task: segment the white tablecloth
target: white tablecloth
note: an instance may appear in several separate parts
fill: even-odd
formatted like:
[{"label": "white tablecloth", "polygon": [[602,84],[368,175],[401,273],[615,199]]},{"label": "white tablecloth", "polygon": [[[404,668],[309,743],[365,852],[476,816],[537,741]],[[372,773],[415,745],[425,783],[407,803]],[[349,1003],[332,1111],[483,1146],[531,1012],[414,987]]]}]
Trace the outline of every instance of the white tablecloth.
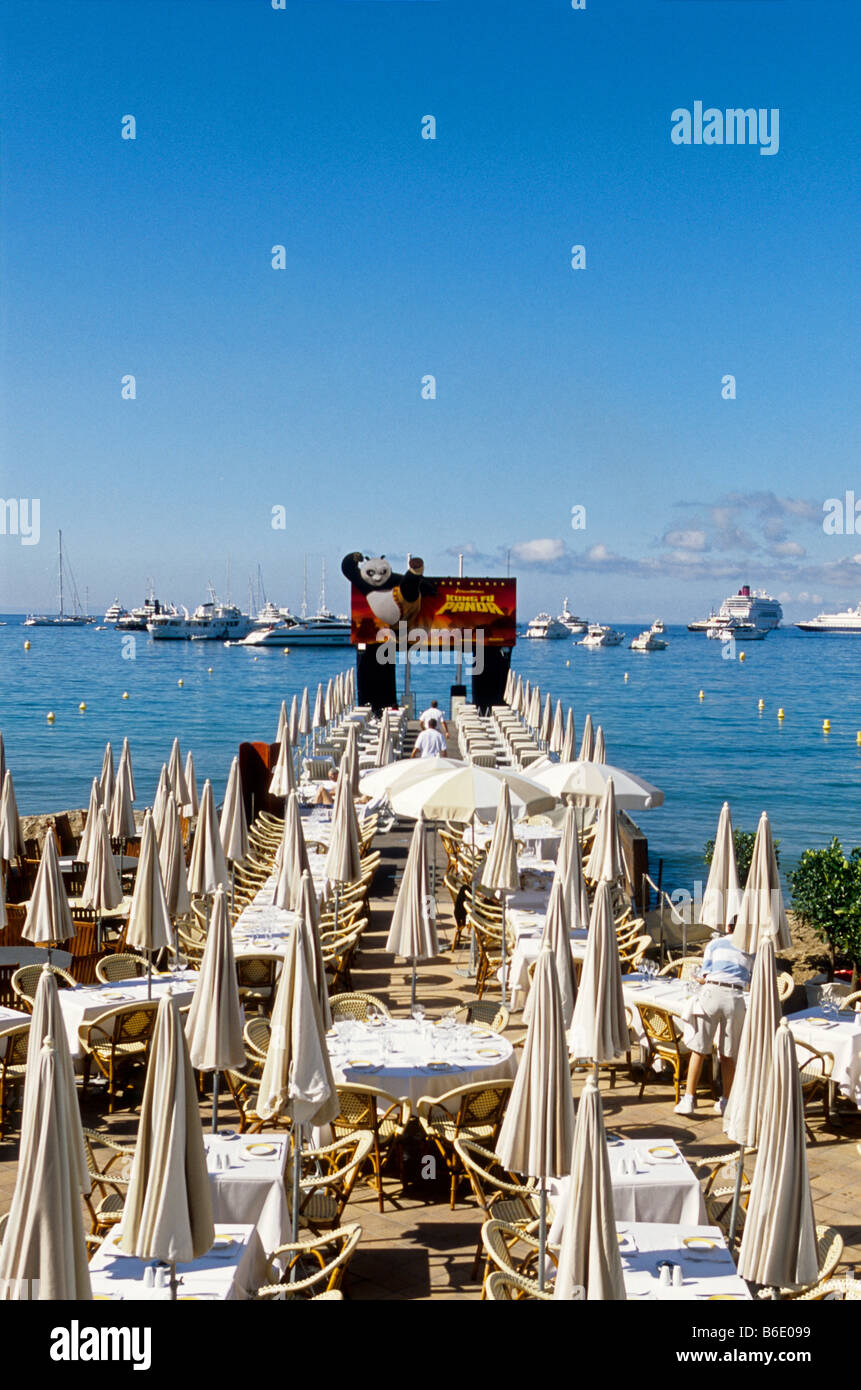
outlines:
[{"label": "white tablecloth", "polygon": [[[31,1023],[31,1014],[5,1007],[0,1005],[0,1031],[1,1031]],[[0,1057],[4,1057],[7,1044],[4,1039],[0,1044]]]},{"label": "white tablecloth", "polygon": [[[206,1133],[204,1137],[213,1203],[213,1218],[218,1223],[256,1226],[264,1251],[269,1253],[290,1239],[290,1221],[284,1185],[284,1176],[287,1158],[287,1141],[284,1136],[255,1134],[237,1135],[231,1138]],[[261,1146],[275,1148],[272,1156],[244,1157],[252,1149]],[[228,1157],[232,1166],[226,1170],[216,1168],[216,1158],[219,1154]]]},{"label": "white tablecloth", "polygon": [[[680,1225],[617,1222],[617,1230],[628,1238],[620,1243],[624,1280],[628,1299],[673,1300],[709,1299],[718,1295],[747,1300],[751,1297],[746,1284],[739,1276],[719,1228],[700,1224]],[[679,1289],[660,1285],[657,1263],[666,1259],[682,1267],[684,1283]],[[695,1252],[685,1247],[684,1240],[698,1237],[714,1240],[715,1250]]]},{"label": "white tablecloth", "polygon": [[787,1022],[795,1037],[802,1042],[807,1042],[821,1052],[830,1053],[834,1059],[832,1080],[842,1093],[857,1105],[861,1105],[861,1015],[849,1012],[839,1015],[837,1021],[825,1016],[820,1006],[787,1016]]},{"label": "white tablecloth", "polygon": [[[209,1253],[191,1263],[177,1265],[178,1298],[244,1300],[264,1282],[266,1262],[262,1244],[254,1226],[246,1224],[216,1224],[216,1238],[232,1238],[229,1246],[215,1245]],[[170,1288],[148,1288],[143,1284],[145,1262],[119,1252],[115,1243],[118,1234],[116,1230],[108,1235],[90,1262],[91,1285],[94,1297],[128,1300],[170,1300]]]},{"label": "white tablecloth", "polygon": [[[705,1208],[699,1181],[673,1141],[656,1139],[615,1141],[613,1134],[608,1132],[608,1150],[615,1214],[619,1221],[682,1223],[694,1224],[705,1219]],[[549,1238],[551,1243],[560,1243],[569,1178],[551,1180],[548,1185],[555,1211]],[[673,1160],[662,1160],[651,1150],[674,1149],[676,1156]],[[622,1172],[625,1163],[637,1165],[635,1174]]]},{"label": "white tablecloth", "polygon": [[[79,1037],[79,1029],[82,1024],[109,1010],[139,1003],[147,1000],[147,980],[145,976],[103,985],[58,990],[58,996],[72,1057],[79,1058],[83,1053]],[[190,1003],[198,976],[196,972],[182,971],[170,976],[154,976],[152,982],[152,999],[157,1002],[171,986],[180,1008]]]},{"label": "white tablecloth", "polygon": [[[507,918],[517,937],[517,944],[511,958],[509,969],[509,999],[512,1007],[516,1010],[524,1006],[530,989],[529,967],[539,957],[544,918],[543,914],[518,910],[509,910]],[[588,931],[577,931],[570,934],[572,957],[581,963],[585,957]]]},{"label": "white tablecloth", "polygon": [[363,1023],[337,1024],[329,1040],[329,1050],[336,1082],[358,1085],[366,1083],[400,1098],[408,1098],[413,1106],[423,1096],[438,1097],[453,1089],[513,1077],[517,1069],[513,1049],[508,1040],[489,1030],[458,1025],[448,1030],[426,1022],[418,1027],[412,1019],[399,1019],[375,1027]]}]

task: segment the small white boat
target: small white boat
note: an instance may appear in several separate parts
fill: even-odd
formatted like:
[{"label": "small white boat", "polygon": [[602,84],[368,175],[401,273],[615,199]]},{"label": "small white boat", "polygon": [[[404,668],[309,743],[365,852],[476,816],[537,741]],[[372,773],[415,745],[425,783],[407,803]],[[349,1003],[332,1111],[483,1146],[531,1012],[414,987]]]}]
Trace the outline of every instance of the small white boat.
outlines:
[{"label": "small white boat", "polygon": [[579,644],[590,648],[613,647],[621,645],[624,639],[624,634],[607,625],[590,624],[587,633],[581,640]]},{"label": "small white boat", "polygon": [[349,646],[351,642],[351,622],[346,616],[337,616],[329,612],[323,612],[292,624],[282,623],[269,628],[252,631],[238,644],[249,647]]},{"label": "small white boat", "polygon": [[532,639],[555,640],[568,639],[571,635],[570,631],[561,620],[553,618],[550,614],[542,612],[535,616],[529,624],[524,637]]},{"label": "small white boat", "polygon": [[638,651],[654,651],[667,649],[668,643],[662,635],[664,631],[664,625],[662,621],[658,620],[648,629],[640,633],[630,644],[630,649]]},{"label": "small white boat", "polygon": [[708,627],[706,634],[708,639],[726,642],[731,640],[738,641],[757,641],[764,640],[768,630],[730,618],[719,618]]},{"label": "small white boat", "polygon": [[566,595],[563,601],[563,606],[562,611],[557,617],[556,621],[563,624],[572,636],[579,636],[586,633],[589,625],[588,621],[571,614],[568,605],[568,599]]}]

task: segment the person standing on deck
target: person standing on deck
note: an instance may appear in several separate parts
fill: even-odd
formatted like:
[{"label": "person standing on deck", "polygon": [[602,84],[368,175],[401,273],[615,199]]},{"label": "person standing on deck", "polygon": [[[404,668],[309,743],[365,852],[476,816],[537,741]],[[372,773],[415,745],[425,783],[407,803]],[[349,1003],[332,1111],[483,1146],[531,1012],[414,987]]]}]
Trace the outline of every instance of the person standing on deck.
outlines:
[{"label": "person standing on deck", "polygon": [[438,728],[436,719],[432,717],[428,721],[428,726],[422,730],[417,739],[411,757],[447,757],[447,745],[446,740]]},{"label": "person standing on deck", "polygon": [[420,716],[420,725],[423,730],[429,726],[431,720],[435,720],[438,728],[446,739],[448,736],[448,730],[446,721],[438,707],[438,702],[434,698],[428,708]]},{"label": "person standing on deck", "polygon": [[746,1012],[744,993],[750,985],[753,957],[739,949],[730,938],[717,934],[705,949],[698,978],[705,986],[700,995],[691,1002],[689,1024],[694,1033],[685,1035],[691,1054],[688,1069],[685,1094],[675,1109],[676,1115],[693,1116],[696,1106],[696,1091],[705,1058],[711,1056],[715,1041],[719,1037],[722,1096],[713,1109],[718,1113],[724,1113],[735,1073],[735,1059],[739,1048]]}]

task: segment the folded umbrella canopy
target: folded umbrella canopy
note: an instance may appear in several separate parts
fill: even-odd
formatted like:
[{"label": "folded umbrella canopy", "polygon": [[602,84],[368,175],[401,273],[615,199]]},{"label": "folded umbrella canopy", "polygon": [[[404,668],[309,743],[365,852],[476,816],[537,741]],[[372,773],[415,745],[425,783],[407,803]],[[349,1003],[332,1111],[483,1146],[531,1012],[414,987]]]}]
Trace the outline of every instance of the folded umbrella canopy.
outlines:
[{"label": "folded umbrella canopy", "polygon": [[348,780],[342,777],[337,782],[331,825],[331,836],[324,873],[329,881],[338,884],[356,881],[361,875],[361,862],[358,825],[351,789]]},{"label": "folded umbrella canopy", "polygon": [[605,793],[598,816],[592,849],[584,871],[588,879],[612,883],[622,878],[626,871],[619,833],[616,806],[614,778],[607,780]]},{"label": "folded umbrella canopy", "polygon": [[595,741],[592,758],[593,762],[600,765],[606,763],[605,741],[603,728],[600,724],[596,732]]},{"label": "folded umbrella canopy", "polygon": [[109,826],[111,837],[122,841],[135,837],[136,829],[130,791],[130,764],[121,762],[119,768],[110,809]]},{"label": "folded umbrella canopy", "polygon": [[216,818],[214,798],[211,783],[208,778],[204,785],[189,865],[188,884],[190,893],[201,896],[212,894],[220,886],[227,888],[229,881],[228,871]]},{"label": "folded umbrella canopy", "polygon": [[279,863],[277,880],[273,896],[273,905],[289,911],[300,911],[302,897],[302,881],[304,873],[309,872],[309,863],[305,838],[301,822],[298,793],[293,790],[286,800],[282,839],[278,856]]},{"label": "folded umbrella canopy", "polygon": [[269,793],[276,797],[285,797],[296,785],[295,770],[293,760],[293,751],[289,734],[289,728],[285,725],[280,738],[278,755],[269,786]]},{"label": "folded umbrella canopy", "polygon": [[168,766],[168,781],[179,806],[184,807],[189,801],[189,792],[185,777],[179,741],[176,737],[172,745]]},{"label": "folded umbrella canopy", "polygon": [[115,770],[112,746],[109,741],[106,745],[101,772],[100,781],[101,802],[110,816],[115,784]]},{"label": "folded umbrella canopy", "polygon": [[509,784],[504,780],[500,785],[494,830],[482,870],[481,886],[489,891],[498,893],[502,904],[501,945],[502,996],[504,1004],[507,996],[507,962],[506,894],[516,891],[520,885],[516,848],[513,827]]},{"label": "folded umbrella canopy", "polygon": [[522,1055],[496,1145],[496,1152],[503,1166],[510,1171],[535,1177],[540,1181],[541,1204],[539,1238],[539,1282],[543,1288],[545,1274],[544,1261],[547,1223],[546,1178],[563,1176],[569,1172],[573,1142],[574,1110],[563,1014],[554,954],[549,946],[544,946],[539,955],[532,987],[533,1003]]},{"label": "folded umbrella canopy", "polygon": [[573,762],[575,758],[575,749],[576,739],[573,709],[569,706],[566,716],[564,736],[560,754],[560,762],[564,763]]},{"label": "folded umbrella canopy", "polygon": [[543,712],[539,728],[539,737],[541,742],[548,746],[551,737],[553,726],[553,710],[551,698],[548,692],[545,698]]},{"label": "folded umbrella canopy", "polygon": [[511,705],[516,685],[513,669],[509,666],[509,668],[504,689],[503,700],[504,704]]},{"label": "folded umbrella canopy", "polygon": [[318,903],[310,873],[306,868],[301,877],[298,931],[302,939],[324,1030],[331,1028],[332,1018],[327,981],[320,940]]},{"label": "folded umbrella canopy", "polygon": [[601,880],[595,891],[586,950],[568,1041],[572,1056],[599,1064],[625,1053],[630,1045],[629,1032],[622,990],[620,961],[612,908],[611,884]]},{"label": "folded umbrella canopy", "polygon": [[76,932],[60,871],[56,843],[53,833],[49,830],[45,835],[40,863],[22,931],[22,938],[33,943],[61,943],[74,937]]},{"label": "folded umbrella canopy", "polygon": [[[564,1026],[566,1030],[571,1026],[577,994],[576,978],[571,946],[565,899],[561,882],[554,878],[542,933],[541,946],[548,945],[554,954]],[[530,989],[522,1019],[528,1024],[534,1005],[533,993]]]},{"label": "folded umbrella canopy", "polygon": [[188,796],[186,802],[181,805],[180,809],[185,816],[190,818],[198,814],[199,806],[197,784],[193,754],[190,750],[186,756],[184,773]]},{"label": "folded umbrella canopy", "polygon": [[176,804],[174,793],[169,781],[167,765],[163,764],[161,770],[153,803],[152,814],[157,837],[160,841],[163,830],[165,811],[168,800],[172,800]]},{"label": "folded umbrella canopy", "polygon": [[591,715],[587,713],[582,734],[578,760],[581,762],[592,761],[593,750],[594,746],[593,729]]},{"label": "folded umbrella canopy", "polygon": [[714,850],[705,892],[699,914],[699,921],[719,931],[728,932],[737,917],[741,899],[729,803],[724,802],[720,815],[714,845]]},{"label": "folded umbrella canopy", "polygon": [[430,891],[428,872],[424,818],[420,815],[415,824],[405,867],[392,916],[385,950],[398,957],[412,961],[411,1004],[415,1004],[417,960],[430,958],[440,954],[435,924],[435,903]]},{"label": "folded umbrella canopy", "polygon": [[152,955],[171,945],[171,923],[161,873],[155,831],[151,814],[148,810],[145,815],[141,839],[140,855],[126,934],[126,945],[147,954],[151,976]]},{"label": "folded umbrella canopy", "polygon": [[238,755],[232,761],[222,811],[219,830],[225,857],[235,864],[245,859],[249,848],[248,830],[245,812],[242,783],[240,775]]},{"label": "folded umbrella canopy", "polygon": [[191,1063],[195,1070],[214,1073],[212,1117],[212,1133],[218,1133],[218,1075],[221,1071],[241,1068],[246,1060],[243,1033],[243,1019],[225,890],[219,887],[214,894],[212,913],[197,981],[186,1024],[186,1035]]},{"label": "folded umbrella canopy", "polygon": [[334,690],[333,681],[331,676],[327,682],[324,699],[324,717],[327,724],[331,722],[335,717]]},{"label": "folded umbrella canopy", "polygon": [[590,912],[587,892],[583,874],[575,811],[573,805],[567,805],[554,875],[554,884],[558,881],[562,887],[569,930],[584,930],[588,928]]},{"label": "folded umbrella canopy", "polygon": [[557,755],[561,753],[564,743],[565,731],[561,700],[557,698],[549,740],[549,750]]},{"label": "folded umbrella canopy", "polygon": [[388,709],[384,709],[380,718],[379,733],[375,753],[374,764],[377,769],[391,765],[394,761],[394,755],[392,744]]},{"label": "folded umbrella canopy", "polygon": [[309,711],[309,697],[308,688],[304,686],[300,704],[298,729],[300,734],[306,736],[311,733],[312,729],[311,719]]},{"label": "folded umbrella canopy", "polygon": [[339,779],[348,781],[351,793],[355,797],[359,791],[359,762],[358,739],[358,724],[350,723],[348,730],[347,741],[339,769]]},{"label": "folded umbrella canopy", "polygon": [[11,773],[7,770],[3,778],[2,791],[0,798],[0,859],[8,862],[23,856],[24,846],[13,782]]},{"label": "folded umbrella canopy", "polygon": [[169,796],[166,801],[161,833],[157,838],[160,871],[169,915],[173,918],[183,915],[190,911],[190,899],[186,866],[178,808],[173,797]]},{"label": "folded umbrella canopy", "polygon": [[300,732],[299,725],[299,709],[297,696],[294,692],[291,701],[288,719],[288,726],[291,743],[295,746]]},{"label": "folded umbrella canopy", "polygon": [[524,691],[522,677],[519,673],[516,679],[514,691],[514,695],[512,703],[513,707],[518,714],[523,715],[523,695]]},{"label": "folded umbrella canopy", "polygon": [[76,851],[76,859],[80,862],[89,863],[91,850],[95,840],[99,817],[99,811],[102,807],[100,784],[98,780],[94,778],[92,782],[86,821],[82,835]]},{"label": "folded umbrella canopy", "polygon": [[276,743],[280,743],[284,729],[289,727],[289,719],[286,701],[282,700],[279,715],[275,740]]},{"label": "folded umbrella canopy", "polygon": [[589,1075],[579,1101],[565,1206],[563,1231],[554,1297],[559,1300],[625,1300],[626,1296],[615,1219],[612,1186],[600,1094],[595,1078]]},{"label": "folded umbrella canopy", "polygon": [[115,865],[104,807],[98,807],[96,827],[89,849],[89,865],[80,901],[84,907],[91,907],[98,914],[112,911],[122,903],[123,893]]},{"label": "folded umbrella canopy", "polygon": [[130,801],[134,802],[136,798],[135,785],[131,757],[129,740],[126,736],[123,740],[120,762],[121,768],[124,764],[127,768],[128,780],[128,786]]},{"label": "folded umbrella canopy", "polygon": [[526,721],[530,728],[537,734],[540,728],[542,711],[541,700],[541,692],[537,685],[532,688],[526,716]]},{"label": "folded umbrella canopy", "polygon": [[168,992],[161,999],[151,1044],[130,1183],[116,1242],[120,1249],[143,1260],[159,1260],[174,1265],[197,1259],[211,1248],[215,1239],[211,1194],[195,1080],[176,998]]},{"label": "folded umbrella canopy", "polygon": [[774,1035],[771,1070],[763,1113],[758,1156],[752,1182],[738,1262],[739,1275],[752,1283],[773,1287],[798,1287],[816,1282],[819,1270],[815,1221],[811,1197],[805,1144],[804,1105],[794,1040],[784,1018]]},{"label": "folded umbrella canopy", "polygon": [[774,934],[776,948],[791,949],[792,941],[787,918],[770,824],[767,814],[763,811],[759,822],[747,881],[733,932],[733,940],[740,949],[751,954],[756,951],[762,934],[766,931]]}]

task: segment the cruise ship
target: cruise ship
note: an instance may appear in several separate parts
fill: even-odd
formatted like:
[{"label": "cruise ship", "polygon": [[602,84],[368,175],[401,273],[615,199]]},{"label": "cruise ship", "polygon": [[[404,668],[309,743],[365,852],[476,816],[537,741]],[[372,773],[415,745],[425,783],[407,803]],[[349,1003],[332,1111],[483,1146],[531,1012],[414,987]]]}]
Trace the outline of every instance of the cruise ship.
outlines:
[{"label": "cruise ship", "polygon": [[554,618],[549,614],[542,612],[535,616],[529,624],[524,637],[532,639],[557,640],[570,638],[571,632],[562,620]]},{"label": "cruise ship", "polygon": [[707,618],[694,621],[687,626],[689,631],[705,631],[733,620],[765,632],[778,629],[784,613],[779,602],[762,590],[752,590],[749,585],[743,585],[736,594],[726,598],[716,614],[713,609]]},{"label": "cruise ship", "polygon": [[832,614],[822,612],[816,618],[794,624],[799,629],[806,632],[842,634],[861,634],[861,603],[855,608]]}]

